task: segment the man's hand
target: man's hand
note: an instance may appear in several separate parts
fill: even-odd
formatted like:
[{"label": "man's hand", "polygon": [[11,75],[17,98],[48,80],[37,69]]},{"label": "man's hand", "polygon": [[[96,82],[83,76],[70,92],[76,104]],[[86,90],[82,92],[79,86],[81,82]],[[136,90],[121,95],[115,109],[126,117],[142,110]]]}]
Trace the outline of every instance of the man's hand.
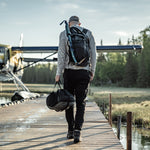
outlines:
[{"label": "man's hand", "polygon": [[91,74],[90,81],[92,81],[94,77],[94,75],[91,71]]},{"label": "man's hand", "polygon": [[55,81],[58,82],[59,82],[60,78],[60,75],[56,75],[55,77]]}]

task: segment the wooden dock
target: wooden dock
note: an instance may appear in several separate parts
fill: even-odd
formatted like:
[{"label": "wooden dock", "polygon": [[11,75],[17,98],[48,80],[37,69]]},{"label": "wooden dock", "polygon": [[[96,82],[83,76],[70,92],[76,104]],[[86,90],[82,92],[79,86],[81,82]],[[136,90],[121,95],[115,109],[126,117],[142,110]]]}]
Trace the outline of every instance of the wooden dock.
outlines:
[{"label": "wooden dock", "polygon": [[39,149],[48,150],[52,149],[57,150],[65,149],[64,150],[117,150],[124,150],[120,142],[117,138],[112,129],[103,115],[99,110],[98,106],[92,102],[87,102],[86,109],[85,117],[85,121],[82,132],[82,142],[75,144],[73,143],[73,139],[69,140],[66,138],[67,130],[67,124],[64,116],[64,112],[57,112],[48,109],[45,103],[45,97],[32,100],[26,101],[22,103],[6,107],[8,108],[0,108],[0,150],[4,150],[4,149],[8,150],[12,149],[19,150],[33,149],[37,150]]}]

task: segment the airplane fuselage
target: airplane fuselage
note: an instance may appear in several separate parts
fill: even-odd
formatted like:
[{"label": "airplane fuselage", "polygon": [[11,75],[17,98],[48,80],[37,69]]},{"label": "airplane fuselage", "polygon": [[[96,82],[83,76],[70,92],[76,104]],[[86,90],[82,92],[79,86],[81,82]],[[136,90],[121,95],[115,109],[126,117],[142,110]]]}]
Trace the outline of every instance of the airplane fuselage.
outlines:
[{"label": "airplane fuselage", "polygon": [[[0,43],[0,81],[4,81],[9,80],[8,72],[12,71],[10,72],[16,73],[15,71],[19,68],[23,66],[22,63],[22,58],[20,56],[21,52],[13,51],[12,52],[11,46],[7,45],[1,45]],[[18,76],[20,76],[24,73],[20,71],[19,73],[20,75]]]}]

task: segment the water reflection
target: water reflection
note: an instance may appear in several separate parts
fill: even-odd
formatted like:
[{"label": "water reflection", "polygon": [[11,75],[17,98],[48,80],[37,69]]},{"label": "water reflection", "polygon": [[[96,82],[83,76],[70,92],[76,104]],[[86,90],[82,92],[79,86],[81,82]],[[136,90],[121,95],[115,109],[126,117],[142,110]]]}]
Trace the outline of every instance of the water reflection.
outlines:
[{"label": "water reflection", "polygon": [[[132,149],[135,150],[150,150],[150,137],[148,132],[150,132],[148,129],[145,131],[141,131],[144,130],[144,129],[133,128],[132,131]],[[126,126],[122,126],[121,128],[120,135],[120,141],[122,144],[125,150],[126,148]],[[117,132],[116,127],[116,125],[113,125],[113,129],[115,133]],[[142,135],[145,133],[146,133],[146,135]]]},{"label": "water reflection", "polygon": [[5,104],[9,102],[11,102],[11,98],[9,97],[0,97],[0,104]]}]

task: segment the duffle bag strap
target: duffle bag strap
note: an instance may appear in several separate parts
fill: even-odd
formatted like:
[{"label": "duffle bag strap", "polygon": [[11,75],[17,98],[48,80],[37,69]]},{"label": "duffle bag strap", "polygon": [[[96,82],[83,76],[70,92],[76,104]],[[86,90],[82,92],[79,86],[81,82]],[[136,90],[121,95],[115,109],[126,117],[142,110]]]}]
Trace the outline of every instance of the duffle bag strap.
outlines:
[{"label": "duffle bag strap", "polygon": [[61,85],[61,81],[60,80],[57,82],[55,82],[54,88],[55,88],[57,84],[61,90],[62,89]]},{"label": "duffle bag strap", "polygon": [[[68,99],[67,104],[65,108],[62,108],[64,109],[60,111],[62,111],[67,109],[69,105],[70,102],[69,101]],[[66,93],[66,90],[64,90],[64,93]]]}]

